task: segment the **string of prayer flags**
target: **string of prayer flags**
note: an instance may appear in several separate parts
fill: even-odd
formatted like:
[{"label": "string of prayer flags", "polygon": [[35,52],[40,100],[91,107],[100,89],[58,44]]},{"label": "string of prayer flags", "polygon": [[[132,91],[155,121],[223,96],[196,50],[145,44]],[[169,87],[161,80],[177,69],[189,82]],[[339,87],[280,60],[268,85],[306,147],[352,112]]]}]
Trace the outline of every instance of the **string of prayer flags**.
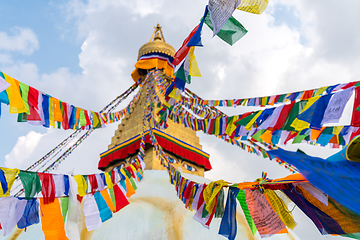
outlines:
[{"label": "string of prayer flags", "polygon": [[[257,106],[261,107],[272,106],[276,104],[284,103],[289,101],[308,100],[315,97],[333,93],[337,92],[341,90],[345,90],[350,88],[355,87],[355,92],[360,83],[360,81],[351,82],[342,84],[337,84],[330,86],[308,90],[289,93],[280,94],[276,95],[259,97],[245,98],[236,99],[214,100],[206,100],[198,98],[194,93],[188,92],[187,94],[192,97],[184,99],[184,101],[193,104],[197,104],[205,106],[212,106],[226,107],[249,106]],[[357,108],[360,104],[360,101],[356,106]]]},{"label": "string of prayer flags", "polygon": [[[239,22],[232,16],[225,22],[225,23],[216,35],[231,46],[234,44],[244,36],[248,32],[243,25]],[[205,23],[212,31],[214,28],[212,23],[211,21],[209,13],[205,18]]]},{"label": "string of prayer flags", "polygon": [[251,13],[256,14],[261,14],[266,8],[268,4],[268,0],[242,0],[237,9],[240,10]]},{"label": "string of prayer flags", "polygon": [[[18,122],[27,122],[34,125],[41,125],[45,127],[62,128],[65,130],[70,129],[83,129],[98,128],[102,125],[118,121],[127,114],[130,108],[139,97],[139,93],[134,97],[127,107],[117,112],[99,113],[79,108],[61,101],[60,100],[42,92],[5,74],[0,71],[0,104],[2,103],[10,105],[10,113],[18,113]],[[117,101],[121,101],[122,97],[126,97],[135,90],[139,83],[136,83],[115,100]],[[114,100],[110,105],[115,103]],[[0,116],[1,114],[1,107],[0,109]]]}]

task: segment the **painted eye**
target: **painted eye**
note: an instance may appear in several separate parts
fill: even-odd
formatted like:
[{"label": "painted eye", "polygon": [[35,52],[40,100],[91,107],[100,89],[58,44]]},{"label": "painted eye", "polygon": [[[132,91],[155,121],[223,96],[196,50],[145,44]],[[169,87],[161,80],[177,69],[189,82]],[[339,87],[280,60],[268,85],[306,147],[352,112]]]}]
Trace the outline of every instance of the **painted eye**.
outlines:
[{"label": "painted eye", "polygon": [[170,163],[177,163],[177,160],[173,158],[169,157],[168,158]]},{"label": "painted eye", "polygon": [[183,166],[184,166],[186,170],[193,172],[197,171],[196,170],[195,168],[185,163]]}]

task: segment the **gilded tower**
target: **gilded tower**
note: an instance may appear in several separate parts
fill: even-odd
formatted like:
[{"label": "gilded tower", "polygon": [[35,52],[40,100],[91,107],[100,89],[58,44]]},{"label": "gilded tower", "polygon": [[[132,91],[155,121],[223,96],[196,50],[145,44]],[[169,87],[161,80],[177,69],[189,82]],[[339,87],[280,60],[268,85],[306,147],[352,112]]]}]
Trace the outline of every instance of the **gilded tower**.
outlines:
[{"label": "gilded tower", "polygon": [[[193,174],[204,177],[204,172],[211,169],[208,154],[202,151],[202,147],[194,130],[168,120],[166,129],[154,129],[159,142],[170,157],[173,165],[178,169],[186,173]],[[103,165],[99,168],[106,171],[110,171],[114,167],[122,164],[127,165],[136,154],[138,150],[131,144],[135,144],[143,130],[143,116],[146,97],[145,88],[142,88],[140,97],[135,101],[126,117],[122,119],[112,139],[107,151],[102,154],[102,159],[114,155],[111,160],[107,159],[108,164]],[[149,42],[145,43],[139,50],[138,55],[138,61],[135,65],[136,69],[132,74],[133,79],[141,78],[144,79],[149,70],[156,68],[162,70],[167,79],[171,79],[173,68],[169,70],[168,65],[172,66],[171,62],[175,54],[175,50],[170,44],[166,43],[160,25],[157,24]],[[156,156],[155,148],[147,142],[146,147],[144,161],[146,164],[146,170],[165,170]],[[124,151],[120,154],[116,154],[120,151]],[[156,118],[155,113],[153,113],[154,117]]]}]

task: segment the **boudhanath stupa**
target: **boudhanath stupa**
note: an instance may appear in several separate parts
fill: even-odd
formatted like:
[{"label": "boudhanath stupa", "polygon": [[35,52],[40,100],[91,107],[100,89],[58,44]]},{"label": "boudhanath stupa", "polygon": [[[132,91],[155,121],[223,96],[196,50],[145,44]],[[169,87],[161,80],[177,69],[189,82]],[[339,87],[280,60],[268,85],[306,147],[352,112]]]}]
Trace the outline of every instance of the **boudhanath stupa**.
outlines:
[{"label": "boudhanath stupa", "polygon": [[[92,231],[87,230],[83,211],[81,211],[78,223],[65,222],[66,236],[71,239],[94,240],[102,239],[106,240],[125,239],[176,239],[180,240],[197,239],[227,239],[218,234],[221,218],[214,218],[208,229],[194,219],[195,212],[185,208],[183,203],[178,197],[173,185],[169,181],[169,175],[159,158],[152,144],[146,141],[144,161],[146,165],[142,181],[138,182],[136,193],[128,199],[130,204],[114,214],[112,218],[105,222],[98,228]],[[204,177],[204,172],[211,170],[209,155],[203,150],[195,131],[168,120],[166,129],[153,129],[158,141],[168,155],[172,166],[179,171],[186,178],[199,183],[207,183],[212,182]],[[143,88],[140,96],[131,107],[130,112],[120,123],[106,151],[101,154],[101,158],[98,164],[99,169],[109,172],[115,167],[129,165],[137,155],[139,151],[138,143],[143,129],[143,118],[146,93]],[[161,70],[170,77],[173,72],[165,66],[170,63],[158,57],[163,55],[164,59],[174,57],[175,51],[171,45],[166,42],[161,27],[157,25],[151,39],[139,49],[138,61],[132,74],[133,78],[145,78],[149,71],[155,69]],[[0,237],[0,239],[36,240],[45,239],[40,222],[25,229],[16,229],[6,237]],[[245,217],[238,202],[236,217],[237,223],[237,232],[236,239],[261,239],[260,235],[252,234]],[[280,234],[274,235],[268,239],[299,239],[289,230],[289,234]],[[141,59],[151,59],[153,53],[159,56],[151,63],[141,64]],[[154,110],[153,117],[157,117]]]}]

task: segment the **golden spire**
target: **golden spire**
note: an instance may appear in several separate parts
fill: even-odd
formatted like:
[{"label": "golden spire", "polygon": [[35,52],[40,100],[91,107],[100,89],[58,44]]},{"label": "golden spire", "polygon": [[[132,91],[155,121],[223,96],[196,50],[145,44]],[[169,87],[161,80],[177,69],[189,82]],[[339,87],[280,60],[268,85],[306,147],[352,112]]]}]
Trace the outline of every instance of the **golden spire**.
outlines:
[{"label": "golden spire", "polygon": [[152,35],[149,42],[143,45],[139,50],[138,59],[142,56],[149,53],[163,53],[168,55],[172,57],[174,56],[176,51],[175,50],[171,45],[165,42],[165,39],[162,31],[162,27],[158,24],[154,28],[156,29],[155,30]]}]

